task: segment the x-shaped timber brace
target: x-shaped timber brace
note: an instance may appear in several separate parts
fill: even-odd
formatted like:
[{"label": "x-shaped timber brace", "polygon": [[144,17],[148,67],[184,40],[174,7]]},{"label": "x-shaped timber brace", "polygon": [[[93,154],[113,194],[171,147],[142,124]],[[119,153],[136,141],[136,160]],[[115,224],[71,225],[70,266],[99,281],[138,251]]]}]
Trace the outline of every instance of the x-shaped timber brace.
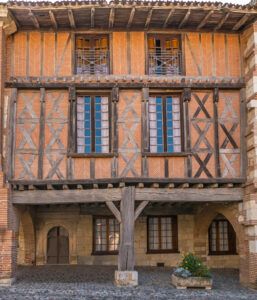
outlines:
[{"label": "x-shaped timber brace", "polygon": [[134,224],[137,219],[149,202],[150,201],[142,201],[135,211],[135,186],[130,186],[128,187],[124,187],[122,191],[122,198],[120,204],[120,212],[112,201],[106,201],[107,206],[116,218],[120,224],[120,242],[118,264],[118,271],[134,271]]}]

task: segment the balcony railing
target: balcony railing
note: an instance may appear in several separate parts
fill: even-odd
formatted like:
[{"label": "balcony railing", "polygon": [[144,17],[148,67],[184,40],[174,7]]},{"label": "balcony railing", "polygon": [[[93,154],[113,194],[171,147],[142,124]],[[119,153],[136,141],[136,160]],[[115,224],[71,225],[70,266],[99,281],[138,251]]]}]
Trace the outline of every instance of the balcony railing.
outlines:
[{"label": "balcony railing", "polygon": [[154,52],[149,52],[148,55],[148,74],[151,75],[181,75],[182,66],[181,51],[182,50],[171,50],[173,51],[166,52],[162,52],[158,53]]},{"label": "balcony railing", "polygon": [[77,50],[75,51],[76,55],[76,73],[79,74],[93,75],[96,74],[96,75],[103,74],[109,74],[109,51],[107,50]]}]

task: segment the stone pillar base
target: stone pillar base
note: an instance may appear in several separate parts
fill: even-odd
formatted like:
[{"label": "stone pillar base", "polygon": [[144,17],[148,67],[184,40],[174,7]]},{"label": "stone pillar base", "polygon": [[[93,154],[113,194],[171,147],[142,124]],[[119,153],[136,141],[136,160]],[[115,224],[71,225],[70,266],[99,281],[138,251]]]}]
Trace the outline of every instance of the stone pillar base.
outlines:
[{"label": "stone pillar base", "polygon": [[115,284],[118,286],[127,286],[134,287],[138,285],[138,272],[136,271],[115,271]]},{"label": "stone pillar base", "polygon": [[16,279],[15,277],[11,278],[8,278],[0,279],[0,286],[11,286],[14,282],[15,284]]}]

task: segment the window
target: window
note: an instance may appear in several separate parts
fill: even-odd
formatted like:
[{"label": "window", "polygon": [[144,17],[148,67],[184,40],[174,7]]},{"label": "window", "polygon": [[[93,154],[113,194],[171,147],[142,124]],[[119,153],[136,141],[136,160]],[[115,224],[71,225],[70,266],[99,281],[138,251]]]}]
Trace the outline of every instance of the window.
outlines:
[{"label": "window", "polygon": [[177,216],[167,216],[163,217],[157,216],[152,217],[148,217],[148,253],[173,252],[177,252],[178,247],[177,242]]},{"label": "window", "polygon": [[77,153],[110,153],[110,129],[109,106],[109,98],[106,96],[82,96],[77,98]]},{"label": "window", "polygon": [[149,109],[150,143],[150,152],[154,153],[171,152],[181,152],[181,138],[180,105],[180,100],[178,96],[157,96],[153,97],[149,97]]},{"label": "window", "polygon": [[148,36],[148,71],[149,75],[181,75],[181,59],[180,40],[178,36],[165,36],[160,35],[156,36]]},{"label": "window", "polygon": [[222,216],[218,216],[212,223],[210,227],[209,228],[209,250],[210,254],[235,254],[236,252],[236,235],[234,230],[230,223]]},{"label": "window", "polygon": [[76,36],[76,74],[84,74],[88,75],[93,74],[109,74],[109,61],[108,40],[108,36]]},{"label": "window", "polygon": [[113,217],[94,217],[94,228],[93,249],[93,253],[96,254],[116,254],[118,253],[119,241],[119,222]]}]

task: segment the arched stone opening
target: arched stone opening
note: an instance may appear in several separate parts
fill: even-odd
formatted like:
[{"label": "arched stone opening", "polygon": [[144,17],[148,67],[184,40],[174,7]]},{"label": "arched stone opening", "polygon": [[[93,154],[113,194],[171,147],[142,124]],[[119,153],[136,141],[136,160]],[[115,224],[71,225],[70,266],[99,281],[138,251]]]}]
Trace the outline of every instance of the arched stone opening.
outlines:
[{"label": "arched stone opening", "polygon": [[62,226],[55,226],[48,231],[47,238],[47,264],[69,264],[69,234],[67,230]]}]

